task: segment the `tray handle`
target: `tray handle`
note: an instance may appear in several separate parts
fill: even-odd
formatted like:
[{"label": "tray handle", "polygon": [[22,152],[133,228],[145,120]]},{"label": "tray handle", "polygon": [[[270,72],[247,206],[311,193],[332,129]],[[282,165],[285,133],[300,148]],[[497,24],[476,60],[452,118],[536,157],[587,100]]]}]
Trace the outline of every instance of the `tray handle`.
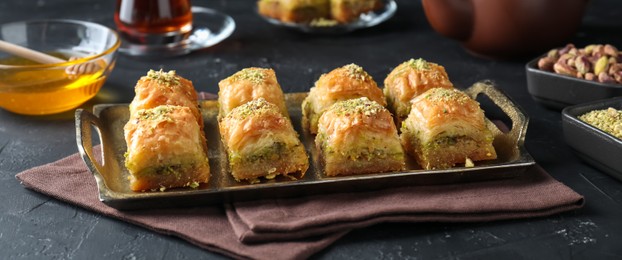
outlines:
[{"label": "tray handle", "polygon": [[[98,117],[83,109],[77,109],[75,113],[76,123],[76,139],[79,152],[83,160],[91,171],[96,177],[103,172],[103,165],[101,164],[95,159],[93,151],[92,134],[92,130],[91,126],[94,126],[100,139],[101,148],[103,149],[104,142],[102,140],[101,128],[102,124]],[[103,163],[103,156],[102,161]]]},{"label": "tray handle", "polygon": [[504,135],[506,136],[515,142],[516,147],[521,147],[524,143],[529,120],[523,109],[510,99],[508,95],[507,95],[490,80],[484,80],[476,83],[464,91],[466,93],[474,99],[480,94],[483,94],[489,97],[512,121],[512,126],[510,131]]}]

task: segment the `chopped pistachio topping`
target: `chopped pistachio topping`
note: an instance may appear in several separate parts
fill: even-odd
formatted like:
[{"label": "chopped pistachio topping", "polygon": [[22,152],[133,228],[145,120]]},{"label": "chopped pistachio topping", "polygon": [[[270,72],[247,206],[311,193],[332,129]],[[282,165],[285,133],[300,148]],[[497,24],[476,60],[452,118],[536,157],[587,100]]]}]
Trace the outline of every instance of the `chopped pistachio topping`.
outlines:
[{"label": "chopped pistachio topping", "polygon": [[260,84],[264,82],[265,78],[264,69],[258,68],[246,68],[239,71],[237,72],[230,77],[235,81],[249,81],[256,84]]},{"label": "chopped pistachio topping", "polygon": [[411,59],[405,63],[407,64],[407,65],[418,70],[429,70],[430,68],[430,64],[425,60],[421,58],[417,58],[419,59]]},{"label": "chopped pistachio topping", "polygon": [[278,114],[278,108],[273,104],[267,101],[263,97],[255,100],[250,101],[243,105],[236,107],[226,116],[238,119],[244,119],[250,116],[258,115],[266,112],[267,111],[277,111]]},{"label": "chopped pistachio topping", "polygon": [[199,187],[199,183],[195,181],[192,182],[188,185],[187,186],[194,189],[195,188]]},{"label": "chopped pistachio topping", "polygon": [[374,101],[369,100],[367,97],[360,97],[362,98],[351,99],[335,103],[330,109],[339,115],[356,114],[362,114],[367,116],[371,116],[379,113],[385,109],[381,105]]},{"label": "chopped pistachio topping", "polygon": [[149,70],[148,74],[147,72],[147,77],[157,81],[160,84],[168,86],[174,85],[178,85],[180,82],[179,78],[176,74],[176,70],[170,70],[172,71],[164,72],[161,68],[159,71]]},{"label": "chopped pistachio topping", "polygon": [[363,81],[370,77],[367,72],[365,72],[363,68],[353,63],[351,64],[345,65],[343,68],[345,69],[347,74],[350,78],[357,79]]},{"label": "chopped pistachio topping", "polygon": [[461,103],[459,104],[464,104],[472,99],[465,94],[458,90],[453,89],[439,88],[434,88],[425,92],[425,98],[431,101],[443,101],[441,102],[454,101]]},{"label": "chopped pistachio topping", "polygon": [[618,110],[614,108],[610,107],[608,109],[598,110],[594,110],[582,115],[578,117],[581,120],[618,138],[622,140],[622,110]]},{"label": "chopped pistachio topping", "polygon": [[475,166],[473,161],[469,158],[467,157],[465,160],[465,167],[470,168]]},{"label": "chopped pistachio topping", "polygon": [[173,110],[172,106],[164,105],[163,106],[159,106],[151,109],[142,109],[137,111],[138,118],[142,120],[163,121],[172,121],[170,114]]}]

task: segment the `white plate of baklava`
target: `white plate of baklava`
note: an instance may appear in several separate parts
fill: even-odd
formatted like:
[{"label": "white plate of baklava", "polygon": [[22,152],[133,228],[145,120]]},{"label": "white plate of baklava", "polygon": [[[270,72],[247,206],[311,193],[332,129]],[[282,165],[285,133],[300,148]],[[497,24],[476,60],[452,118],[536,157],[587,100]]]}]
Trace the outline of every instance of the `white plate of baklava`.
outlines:
[{"label": "white plate of baklava", "polygon": [[[520,108],[490,82],[479,82],[467,89],[461,90],[454,87],[442,66],[422,59],[411,59],[400,64],[386,77],[382,89],[363,68],[355,64],[346,64],[320,76],[308,93],[283,93],[274,70],[267,68],[245,68],[220,81],[218,100],[198,100],[192,82],[174,71],[150,71],[138,80],[135,89],[136,95],[130,104],[108,104],[95,106],[92,113],[81,109],[76,111],[77,142],[84,160],[97,181],[100,200],[113,207],[123,209],[188,206],[233,201],[291,197],[333,192],[361,191],[408,185],[428,185],[442,183],[453,183],[515,177],[535,163],[523,146],[528,120]],[[486,116],[477,99],[480,95],[487,96],[511,122],[504,124]],[[96,127],[101,141],[102,161],[96,160],[93,150],[91,125]]]},{"label": "white plate of baklava", "polygon": [[377,25],[387,20],[393,16],[397,9],[397,5],[394,0],[259,0],[257,3],[257,12],[262,18],[272,24],[301,31],[307,33],[344,33]]}]

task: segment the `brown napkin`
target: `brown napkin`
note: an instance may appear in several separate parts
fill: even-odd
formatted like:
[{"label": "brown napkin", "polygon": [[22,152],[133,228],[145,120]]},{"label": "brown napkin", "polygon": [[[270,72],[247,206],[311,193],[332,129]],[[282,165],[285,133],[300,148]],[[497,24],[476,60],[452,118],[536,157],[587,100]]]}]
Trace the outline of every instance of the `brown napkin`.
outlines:
[{"label": "brown napkin", "polygon": [[516,178],[502,180],[443,185],[405,187],[359,193],[328,194],[311,197],[273,200],[258,202],[239,202],[227,207],[227,216],[240,240],[249,243],[296,239],[363,227],[383,222],[475,222],[545,216],[580,208],[584,203],[583,197],[550,176],[539,165],[528,169],[526,174]]},{"label": "brown napkin", "polygon": [[[96,182],[77,153],[61,160],[25,171],[15,175],[26,187],[64,201],[165,234],[177,236],[206,249],[237,258],[271,259],[278,252],[279,258],[288,259],[305,258],[326,247],[353,228],[368,226],[380,222],[420,222],[424,221],[447,222],[487,221],[504,219],[543,216],[580,208],[584,202],[583,197],[555,180],[538,167],[534,167],[522,177],[504,180],[450,185],[421,186],[356,193],[323,195],[311,197],[237,203],[223,207],[211,206],[177,209],[167,209],[132,211],[119,211],[98,201]],[[98,147],[95,156],[100,157]]]}]

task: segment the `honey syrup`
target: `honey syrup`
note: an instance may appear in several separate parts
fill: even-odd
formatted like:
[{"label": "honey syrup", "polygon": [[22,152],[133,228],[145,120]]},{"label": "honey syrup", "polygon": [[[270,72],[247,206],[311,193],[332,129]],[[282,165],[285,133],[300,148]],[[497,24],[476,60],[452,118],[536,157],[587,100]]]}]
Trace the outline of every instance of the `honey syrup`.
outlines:
[{"label": "honey syrup", "polygon": [[[89,74],[73,75],[67,75],[64,68],[20,69],[10,69],[4,70],[0,68],[0,107],[19,114],[38,115],[51,114],[66,111],[75,108],[95,96],[105,81],[103,74],[106,68],[106,63],[101,60],[91,62],[101,62],[95,71]],[[25,65],[38,64],[31,61],[18,57],[11,57],[0,59],[0,64],[7,65]],[[55,56],[66,59],[70,56],[59,53],[49,53]]]}]

